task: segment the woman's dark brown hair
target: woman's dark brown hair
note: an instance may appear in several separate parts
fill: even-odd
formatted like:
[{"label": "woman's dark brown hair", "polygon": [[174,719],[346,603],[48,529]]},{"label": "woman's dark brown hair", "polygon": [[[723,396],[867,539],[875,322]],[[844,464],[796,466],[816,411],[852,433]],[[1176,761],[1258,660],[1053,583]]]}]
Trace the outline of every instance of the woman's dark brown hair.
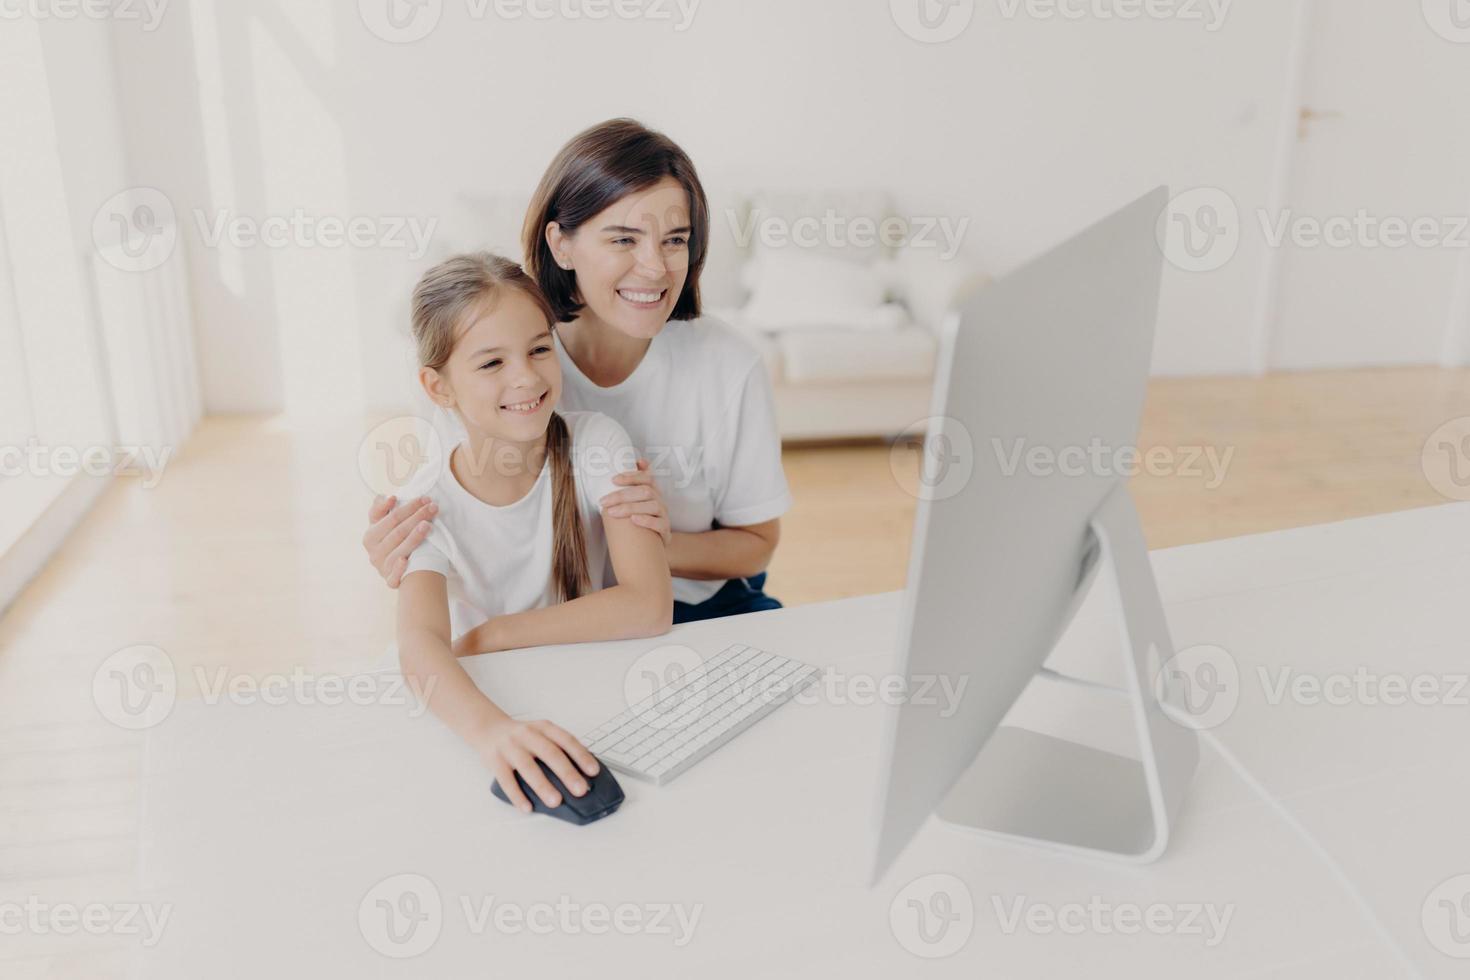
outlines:
[{"label": "woman's dark brown hair", "polygon": [[689,263],[686,281],[669,319],[686,320],[700,316],[699,276],[706,257],[709,238],[709,208],[705,193],[689,156],[668,137],[626,117],[603,122],[574,136],[560,151],[545,172],[528,209],[522,235],[527,270],[536,281],[552,307],[557,323],[573,320],[583,307],[577,289],[574,271],[561,268],[554,259],[545,238],[546,224],[555,221],[566,234],[573,234],[585,222],[628,194],[647,188],[665,177],[672,177],[684,188],[689,200]]},{"label": "woman's dark brown hair", "polygon": [[[451,257],[425,272],[414,291],[412,303],[412,331],[420,364],[440,372],[448,362],[467,315],[484,308],[506,289],[518,290],[535,303],[554,329],[553,311],[532,279],[513,261],[485,252]],[[569,601],[585,593],[589,586],[585,539],[571,462],[571,439],[564,419],[553,410],[548,425],[545,448],[551,470],[553,494],[553,530],[552,577],[560,601]]]}]

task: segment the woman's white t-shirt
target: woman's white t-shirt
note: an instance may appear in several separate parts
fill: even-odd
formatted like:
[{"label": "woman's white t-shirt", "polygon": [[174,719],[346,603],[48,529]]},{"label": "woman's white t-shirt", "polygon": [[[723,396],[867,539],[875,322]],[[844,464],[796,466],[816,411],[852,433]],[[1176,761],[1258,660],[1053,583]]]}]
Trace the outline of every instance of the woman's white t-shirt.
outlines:
[{"label": "woman's white t-shirt", "polygon": [[[703,317],[688,321],[669,321],[653,339],[643,359],[628,378],[613,387],[598,387],[580,371],[558,340],[556,345],[564,376],[561,404],[569,410],[599,411],[620,421],[640,455],[647,459],[668,509],[674,532],[703,532],[719,526],[753,525],[782,516],[792,503],[781,462],[781,449],[769,377],[759,353],[729,327],[715,319]],[[702,602],[724,586],[724,581],[672,579],[675,599],[688,603]]]},{"label": "woman's white t-shirt", "polygon": [[[557,594],[552,580],[553,502],[550,462],[544,463],[532,489],[518,501],[504,506],[491,505],[468,493],[448,466],[451,453],[444,453],[442,464],[416,474],[400,499],[428,496],[438,502],[439,510],[426,539],[412,553],[404,576],[423,569],[445,575],[450,599],[451,631],[453,639],[493,617],[555,604]],[[624,429],[613,419],[594,412],[562,411],[572,441],[570,453],[587,548],[589,575],[593,589],[604,587],[608,552],[598,500],[618,487],[611,480],[615,474],[635,468],[637,455]]]}]

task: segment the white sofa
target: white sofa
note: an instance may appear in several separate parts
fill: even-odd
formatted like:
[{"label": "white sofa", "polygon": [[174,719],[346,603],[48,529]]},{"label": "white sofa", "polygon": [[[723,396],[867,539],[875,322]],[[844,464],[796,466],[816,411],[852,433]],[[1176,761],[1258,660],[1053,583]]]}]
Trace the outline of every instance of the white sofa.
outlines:
[{"label": "white sofa", "polygon": [[[781,435],[786,441],[894,437],[929,414],[939,321],[961,294],[987,281],[958,254],[949,255],[926,237],[918,245],[901,242],[902,234],[890,234],[887,244],[863,233],[894,215],[887,196],[880,192],[756,192],[722,203],[712,202],[712,247],[703,280],[707,311],[736,327],[761,351],[772,378]],[[905,228],[903,220],[888,224],[890,232]]]}]

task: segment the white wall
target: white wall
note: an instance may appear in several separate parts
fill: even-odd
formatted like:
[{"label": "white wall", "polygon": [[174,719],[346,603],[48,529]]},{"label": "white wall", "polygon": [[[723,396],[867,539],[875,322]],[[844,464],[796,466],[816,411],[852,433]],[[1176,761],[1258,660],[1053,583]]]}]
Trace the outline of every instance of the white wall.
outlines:
[{"label": "white wall", "polygon": [[89,445],[108,439],[110,412],[99,370],[98,330],[91,304],[89,260],[95,207],[126,181],[115,111],[106,88],[112,75],[106,26],[95,22],[37,24],[18,22],[7,25],[7,43],[0,64],[5,64],[4,147],[0,155],[0,189],[15,311],[26,357],[32,415],[37,436],[49,444]]},{"label": "white wall", "polygon": [[[356,3],[306,4],[284,0],[195,0],[172,7],[159,31],[117,35],[120,94],[137,181],[166,189],[189,225],[193,208],[226,208],[257,219],[290,211],[438,220],[435,251],[414,261],[402,249],[198,248],[194,271],[207,406],[212,411],[400,406],[411,384],[403,318],[406,293],[420,269],[443,250],[479,243],[511,248],[520,205],[559,144],[585,124],[629,114],[667,131],[689,149],[717,203],[750,188],[886,188],[903,214],[971,219],[961,258],[999,274],[1154,185],[1221,187],[1246,217],[1290,195],[1300,59],[1296,0],[1234,3],[1217,32],[1196,21],[1075,20],[1005,15],[1010,0],[975,0],[973,20],[958,38],[938,45],[906,37],[881,0],[702,0],[687,31],[659,21],[472,18],[472,0],[444,0],[438,27],[414,43],[388,43],[367,30]],[[1362,360],[1422,360],[1439,354],[1428,339],[1449,314],[1444,301],[1411,309],[1413,342],[1400,344],[1368,317],[1324,326],[1351,303],[1315,306],[1317,289],[1296,256],[1282,258],[1246,226],[1234,258],[1207,274],[1168,270],[1155,365],[1161,373],[1224,373]],[[1394,25],[1416,45],[1439,44],[1437,75],[1416,74],[1395,83],[1391,66],[1374,75],[1397,99],[1462,92],[1470,75],[1470,50],[1425,36],[1426,25],[1401,18]],[[1357,45],[1374,46],[1377,23],[1365,20],[1361,38],[1333,42],[1346,71]],[[1318,61],[1305,86],[1334,85],[1337,76]],[[1332,6],[1368,9],[1382,0],[1334,0]],[[1434,257],[1429,281],[1453,291]],[[1277,300],[1286,326],[1278,334],[1270,317]],[[1442,167],[1432,177],[1450,185],[1455,177]],[[1359,142],[1375,142],[1369,122]]]},{"label": "white wall", "polygon": [[[200,367],[206,412],[276,411],[282,407],[283,377],[278,341],[280,335],[269,253],[261,249],[208,248],[195,232],[194,209],[212,209],[216,201],[246,214],[260,214],[261,157],[258,150],[256,108],[249,98],[250,56],[241,25],[230,20],[195,43],[195,26],[214,27],[213,0],[173,1],[152,32],[119,25],[114,35],[117,91],[134,183],[159,189],[171,200],[183,233],[187,235]],[[227,11],[241,10],[250,4],[227,5]],[[274,4],[257,5],[267,14]],[[200,62],[208,68],[201,79]]]},{"label": "white wall", "polygon": [[8,415],[0,426],[10,447],[22,447],[32,462],[0,479],[0,610],[13,599],[107,485],[105,478],[76,470],[80,454],[112,443],[115,435],[91,286],[92,224],[98,205],[127,182],[116,110],[110,97],[112,73],[108,25],[94,21],[44,22],[8,18],[0,32],[0,272],[0,354],[10,360],[1,374],[7,386],[23,380],[0,400]]}]

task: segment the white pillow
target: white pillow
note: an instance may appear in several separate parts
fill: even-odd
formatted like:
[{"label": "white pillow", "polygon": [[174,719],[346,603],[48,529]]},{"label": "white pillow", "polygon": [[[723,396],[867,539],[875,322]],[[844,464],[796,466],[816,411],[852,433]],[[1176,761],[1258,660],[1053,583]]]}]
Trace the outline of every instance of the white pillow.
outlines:
[{"label": "white pillow", "polygon": [[974,288],[989,280],[968,257],[958,256],[945,260],[936,249],[908,247],[899,250],[893,261],[895,288],[916,322],[932,329]]},{"label": "white pillow", "polygon": [[[754,255],[796,250],[809,254],[823,253],[844,261],[865,265],[890,255],[894,249],[882,240],[879,229],[883,221],[892,214],[889,194],[878,190],[860,190],[846,191],[809,189],[804,191],[758,191],[750,197],[748,210],[742,217],[751,236],[751,250]],[[782,234],[782,244],[770,244],[766,231]]]},{"label": "white pillow", "polygon": [[892,273],[885,262],[860,264],[799,248],[769,249],[747,264],[743,277],[751,296],[740,317],[746,326],[766,330],[845,327],[871,329],[900,325],[905,320],[902,308],[885,302]]}]

